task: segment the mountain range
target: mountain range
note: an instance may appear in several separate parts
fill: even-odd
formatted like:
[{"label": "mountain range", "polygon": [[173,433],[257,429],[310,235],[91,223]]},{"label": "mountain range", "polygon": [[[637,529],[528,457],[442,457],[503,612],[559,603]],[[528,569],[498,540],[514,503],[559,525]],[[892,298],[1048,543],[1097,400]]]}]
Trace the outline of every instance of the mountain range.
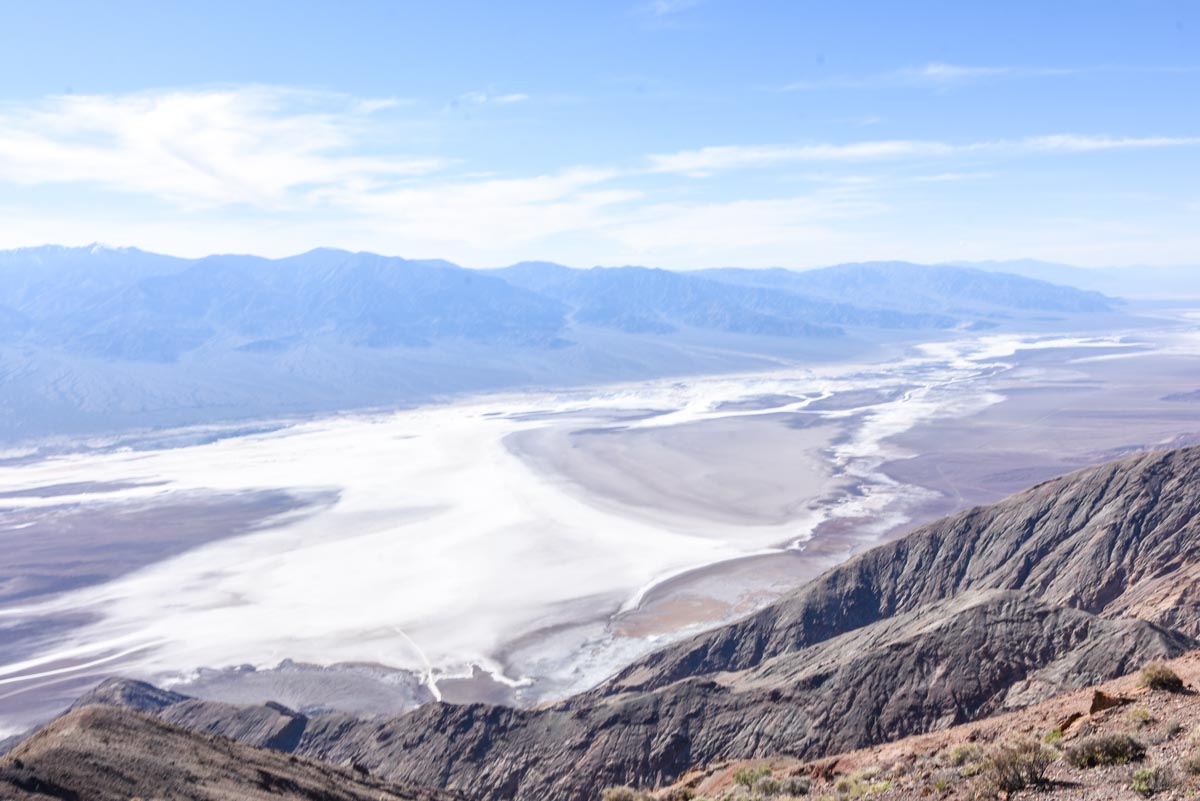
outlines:
[{"label": "mountain range", "polygon": [[1181,298],[1200,299],[1200,266],[1159,267],[1143,265],[1139,266],[1082,268],[1066,264],[1030,259],[969,261],[951,263],[947,266],[965,267],[1028,277],[1134,299],[1177,301]]},{"label": "mountain range", "polygon": [[608,785],[668,785],[690,769],[727,760],[779,757],[807,760],[975,720],[1130,673],[1149,661],[1180,656],[1200,642],[1200,447],[1138,454],[1039,484],[998,503],[965,511],[928,525],[839,565],[791,595],[739,621],[678,642],[639,660],[594,689],[551,705],[520,709],[494,705],[431,703],[396,718],[357,718],[344,714],[304,715],[274,704],[242,707],[194,699],[138,682],[110,679],[77,702],[80,709],[96,704],[151,714],[170,724],[337,765],[352,766],[377,779],[454,791],[482,801],[513,799],[584,801]]},{"label": "mountain range", "polygon": [[765,368],[782,358],[803,361],[834,359],[868,351],[878,342],[946,336],[955,331],[1108,319],[1121,305],[1109,297],[1033,279],[969,268],[892,263],[843,265],[801,273],[779,270],[725,270],[674,272],[638,267],[575,269],[548,263],[524,263],[497,270],[470,270],[440,260],[411,260],[322,249],[279,260],[227,255],[187,260],[130,249],[48,247],[0,252],[0,418],[0,441],[279,416],[426,401],[458,392],[564,385]]}]

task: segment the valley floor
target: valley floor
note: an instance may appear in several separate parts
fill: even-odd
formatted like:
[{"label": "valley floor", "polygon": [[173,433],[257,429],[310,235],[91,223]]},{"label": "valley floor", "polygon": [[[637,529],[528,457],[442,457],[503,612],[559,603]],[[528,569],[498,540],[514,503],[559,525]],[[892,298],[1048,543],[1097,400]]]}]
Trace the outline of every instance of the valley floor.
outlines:
[{"label": "valley floor", "polygon": [[[1127,452],[1185,442],[1200,436],[1200,407],[1192,399],[1200,366],[1194,331],[1170,327],[1109,337],[992,336],[933,343],[893,362],[797,368],[768,373],[653,382],[538,395],[503,395],[386,414],[332,418],[225,438],[214,434],[175,448],[121,443],[87,453],[14,461],[0,469],[0,527],[17,558],[0,571],[0,737],[46,719],[103,676],[117,674],[170,682],[191,695],[237,703],[277,700],[294,708],[394,714],[436,698],[530,705],[587,688],[653,648],[764,606],[849,556],[947,512],[992,500],[1042,479]],[[125,532],[125,555],[99,566],[74,559],[80,545],[116,527]]]}]

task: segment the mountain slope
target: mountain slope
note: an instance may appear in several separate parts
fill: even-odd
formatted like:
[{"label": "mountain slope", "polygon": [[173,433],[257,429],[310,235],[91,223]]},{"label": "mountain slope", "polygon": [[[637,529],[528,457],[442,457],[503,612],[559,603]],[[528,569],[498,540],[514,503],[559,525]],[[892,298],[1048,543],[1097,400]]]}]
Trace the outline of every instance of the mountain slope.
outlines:
[{"label": "mountain slope", "polygon": [[701,271],[703,275],[712,279],[739,285],[771,288],[834,301],[851,302],[861,306],[958,315],[986,313],[1026,314],[1030,312],[1065,313],[1093,313],[1113,310],[1116,302],[1097,292],[1086,291],[1033,278],[960,266],[915,264],[904,262],[871,262],[838,265],[806,271],[793,271],[781,269],[749,270],[732,268]]},{"label": "mountain slope", "polygon": [[319,801],[454,801],[456,796],[443,792],[389,785],[361,774],[303,761],[288,755],[185,731],[138,712],[94,706],[72,712],[48,725],[0,761],[0,796],[8,801],[127,801],[131,798],[156,798],[183,801],[250,801],[257,799],[287,799]]},{"label": "mountain slope", "polygon": [[1035,278],[1126,298],[1175,300],[1200,297],[1200,270],[1195,266],[1158,267],[1146,266],[1083,268],[1062,264],[1029,259],[999,261],[952,262],[949,266],[974,268]]},{"label": "mountain slope", "polygon": [[1150,659],[1172,657],[1196,646],[1200,628],[1196,578],[1200,552],[1200,447],[1134,456],[1047,482],[993,505],[946,518],[831,570],[789,598],[737,623],[692,638],[644,658],[594,690],[538,709],[431,704],[395,719],[359,720],[343,715],[318,715],[296,723],[295,713],[158,697],[136,684],[109,683],[87,700],[104,701],[123,694],[149,702],[166,719],[259,742],[288,726],[302,726],[294,752],[340,764],[359,763],[388,778],[473,792],[480,798],[586,799],[607,784],[663,785],[693,766],[718,760],[782,754],[806,758],[942,728],[1127,673]]},{"label": "mountain slope", "polygon": [[436,261],[416,261],[331,250],[320,250],[276,261],[246,256],[214,256],[196,261],[181,271],[152,275],[97,294],[60,315],[41,317],[34,338],[85,353],[114,359],[170,361],[205,345],[262,349],[271,346],[284,350],[305,342],[324,340],[372,348],[402,345],[427,345],[437,339],[458,339],[515,345],[551,343],[563,326],[563,311],[559,304],[479,272]]},{"label": "mountain slope", "polygon": [[842,325],[887,329],[939,329],[953,327],[955,318],[942,314],[914,314],[882,308],[863,308],[850,302],[834,302],[797,293],[786,287],[741,286],[709,280],[703,275],[637,267],[597,268],[577,270],[546,263],[526,263],[495,271],[497,275],[514,284],[558,300],[570,308],[575,322],[637,333],[666,333],[686,327],[771,336],[837,336]]},{"label": "mountain slope", "polygon": [[680,676],[753,667],[764,659],[970,589],[1022,589],[1050,602],[1107,617],[1134,616],[1159,625],[1176,626],[1187,637],[1200,638],[1200,449],[1195,447],[1119,460],[1048,481],[994,505],[973,509],[928,525],[899,540],[876,548],[825,574],[793,596],[745,620],[653,654],[645,662],[626,671],[612,683],[624,686],[640,673],[653,677],[642,688],[660,687]]},{"label": "mountain slope", "polygon": [[[1044,784],[1013,797],[1034,797],[1051,801],[1104,801],[1140,797],[1131,790],[1135,771],[1156,771],[1165,779],[1160,798],[1193,798],[1200,786],[1200,776],[1194,768],[1200,758],[1200,744],[1186,723],[1200,719],[1200,651],[1193,651],[1163,665],[1185,683],[1183,693],[1146,687],[1140,672],[1046,700],[1023,710],[862,750],[832,754],[813,763],[779,756],[748,762],[731,761],[700,767],[688,773],[674,786],[652,795],[665,800],[689,795],[716,800],[736,789],[735,776],[773,777],[761,786],[781,791],[760,793],[761,801],[784,801],[790,794],[782,791],[788,786],[807,787],[813,797],[862,796],[869,787],[871,798],[883,801],[912,801],[929,798],[973,799],[998,797],[989,768],[992,756],[1014,742],[1041,741],[1048,761]],[[1084,766],[1073,764],[1068,755],[1097,740],[1112,742],[1125,739],[1139,743],[1145,754],[1122,764]]]},{"label": "mountain slope", "polygon": [[[324,249],[278,260],[225,254],[190,261],[131,249],[48,247],[0,252],[0,443],[280,417],[442,400],[449,394],[549,386],[560,387],[689,375],[753,371],[839,359],[872,359],[885,346],[944,337],[943,331],[1007,326],[1011,330],[1048,329],[1038,301],[1057,297],[1055,308],[1076,310],[1071,327],[1113,323],[1105,305],[1083,303],[1089,294],[1024,279],[959,268],[940,267],[938,283],[914,305],[908,277],[865,278],[835,291],[812,284],[816,274],[762,271],[673,272],[635,267],[575,270],[548,263],[527,263],[500,270],[468,270],[441,260],[410,260]],[[961,303],[943,285],[965,281],[974,301]],[[992,291],[1015,280],[1028,292]],[[988,304],[976,302],[986,288]]]}]

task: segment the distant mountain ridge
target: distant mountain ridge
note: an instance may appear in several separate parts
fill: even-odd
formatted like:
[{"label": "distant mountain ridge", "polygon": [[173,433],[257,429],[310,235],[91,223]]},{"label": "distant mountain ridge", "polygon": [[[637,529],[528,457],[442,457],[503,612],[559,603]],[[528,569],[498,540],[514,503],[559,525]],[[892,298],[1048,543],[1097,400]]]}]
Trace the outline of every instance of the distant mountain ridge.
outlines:
[{"label": "distant mountain ridge", "polygon": [[751,270],[732,268],[701,271],[703,275],[721,281],[751,286],[769,287],[819,298],[843,299],[852,296],[859,305],[962,316],[984,314],[989,311],[1018,309],[1049,312],[1084,313],[1110,311],[1115,301],[1095,291],[1084,291],[1031,277],[984,270],[966,266],[921,265],[905,262],[868,262],[845,264],[799,272],[781,269]]},{"label": "distant mountain ridge", "polygon": [[1200,265],[1169,267],[1137,266],[1083,268],[1066,264],[1029,259],[947,262],[948,267],[966,267],[1039,279],[1133,299],[1165,300],[1192,299],[1200,298]]},{"label": "distant mountain ridge", "polygon": [[868,352],[881,341],[916,341],[954,330],[1046,325],[1046,319],[1079,321],[1114,312],[1113,301],[1093,293],[979,270],[913,265],[855,265],[803,273],[757,270],[678,272],[636,267],[578,270],[548,263],[524,263],[497,270],[470,270],[442,260],[413,260],[322,248],[282,260],[223,254],[190,261],[127,248],[49,246],[0,252],[0,410],[0,442],[143,427],[173,426],[428,401],[448,394],[546,385],[561,386],[765,368],[786,361],[831,359]]},{"label": "distant mountain ridge", "polygon": [[651,335],[691,328],[760,336],[825,337],[842,335],[842,326],[887,329],[947,328],[990,314],[1036,310],[1069,313],[1111,311],[1114,302],[1104,296],[1021,277],[965,268],[892,263],[845,265],[806,272],[738,269],[677,272],[639,267],[573,269],[549,263],[524,263],[497,270],[469,270],[441,260],[414,260],[326,249],[274,260],[251,256],[212,256],[188,261],[135,249],[47,247],[0,252],[0,333],[6,340],[21,339],[121,360],[172,361],[203,346],[284,349],[303,342],[326,339],[361,347],[420,346],[451,339],[529,346],[548,346],[573,324]]},{"label": "distant mountain ridge", "polygon": [[688,326],[770,336],[838,336],[842,326],[887,329],[945,329],[958,323],[951,315],[864,308],[833,296],[822,298],[797,292],[789,288],[711,280],[707,273],[682,273],[634,266],[577,270],[547,263],[523,264],[494,271],[506,281],[556,299],[572,308],[575,322],[637,333],[663,334]]}]

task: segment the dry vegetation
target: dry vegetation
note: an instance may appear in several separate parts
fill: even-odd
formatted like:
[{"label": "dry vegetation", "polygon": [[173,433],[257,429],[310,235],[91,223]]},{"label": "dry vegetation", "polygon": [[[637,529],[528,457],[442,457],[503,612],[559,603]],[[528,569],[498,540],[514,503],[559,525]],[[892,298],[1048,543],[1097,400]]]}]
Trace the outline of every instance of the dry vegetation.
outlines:
[{"label": "dry vegetation", "polygon": [[1140,674],[1046,701],[1030,709],[825,760],[805,763],[786,758],[720,764],[692,772],[675,785],[648,793],[620,787],[605,791],[602,801],[762,801],[874,799],[901,801],[912,799],[992,799],[1045,798],[1060,801],[1153,798],[1164,800],[1200,797],[1200,696],[1191,687],[1200,682],[1200,650],[1172,662],[1148,665]]}]

